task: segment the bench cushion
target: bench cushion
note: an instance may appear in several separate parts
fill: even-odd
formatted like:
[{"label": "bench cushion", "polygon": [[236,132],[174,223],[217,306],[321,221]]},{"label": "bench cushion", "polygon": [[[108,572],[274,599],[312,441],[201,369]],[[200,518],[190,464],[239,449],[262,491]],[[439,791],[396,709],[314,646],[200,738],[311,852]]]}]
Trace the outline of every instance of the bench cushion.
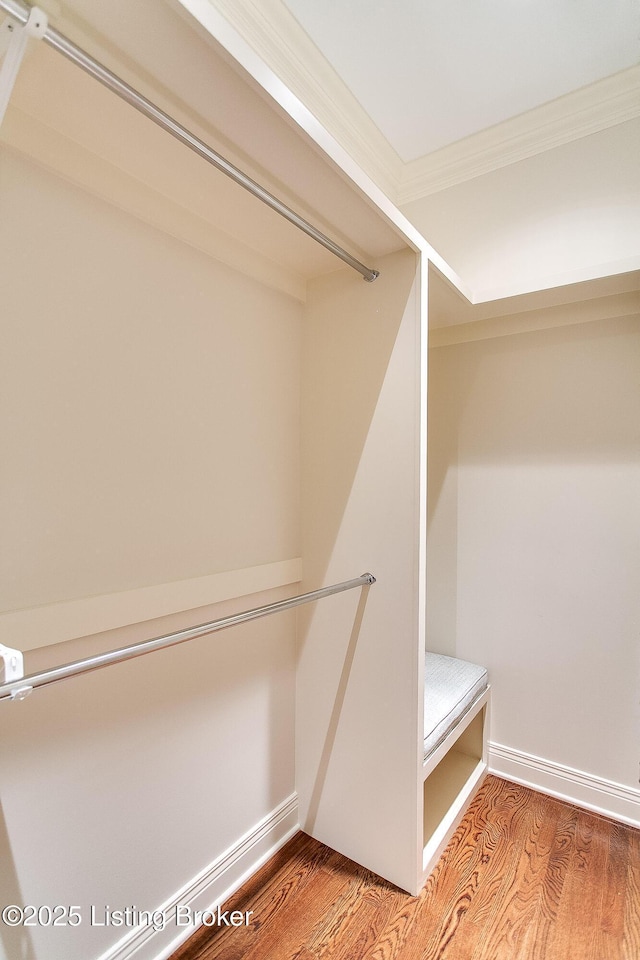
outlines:
[{"label": "bench cushion", "polygon": [[488,685],[487,669],[469,662],[446,656],[427,652],[425,659],[424,724],[424,753],[425,759],[442,742],[468,708]]}]

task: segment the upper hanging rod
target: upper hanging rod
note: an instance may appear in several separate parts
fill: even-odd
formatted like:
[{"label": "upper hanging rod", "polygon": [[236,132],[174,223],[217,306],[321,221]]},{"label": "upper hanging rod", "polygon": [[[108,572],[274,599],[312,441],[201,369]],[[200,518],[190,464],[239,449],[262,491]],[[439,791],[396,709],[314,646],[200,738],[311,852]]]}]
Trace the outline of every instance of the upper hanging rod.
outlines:
[{"label": "upper hanging rod", "polygon": [[[379,271],[367,267],[235,166],[104,66],[52,27],[48,26],[42,38],[51,46],[79,66],[109,89],[247,190],[360,273],[367,282],[373,282],[379,275]],[[18,0],[0,0],[0,8],[22,24],[27,23],[30,8]]]},{"label": "upper hanging rod", "polygon": [[175,633],[144,641],[101,654],[65,664],[0,685],[0,699],[22,700],[35,688],[59,681],[137,657],[153,651],[174,645],[275,613],[284,611],[305,603],[361,586],[369,586],[377,581],[371,573],[365,573],[359,577],[293,597],[189,628]]}]

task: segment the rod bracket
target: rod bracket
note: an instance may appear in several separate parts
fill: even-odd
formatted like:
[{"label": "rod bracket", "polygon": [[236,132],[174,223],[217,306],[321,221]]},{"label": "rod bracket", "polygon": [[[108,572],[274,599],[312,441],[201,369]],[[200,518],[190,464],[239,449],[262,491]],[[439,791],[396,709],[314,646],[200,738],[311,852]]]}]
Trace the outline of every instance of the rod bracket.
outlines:
[{"label": "rod bracket", "polygon": [[32,7],[24,25],[10,15],[0,24],[0,58],[3,58],[0,70],[0,124],[1,124],[25,53],[27,42],[30,37],[40,39],[44,37],[48,28],[48,17],[39,7]]},{"label": "rod bracket", "polygon": [[37,39],[42,39],[48,28],[48,16],[40,7],[34,6],[30,8],[28,19],[24,27],[27,36]]},{"label": "rod bracket", "polygon": [[0,644],[0,659],[3,663],[4,667],[4,683],[9,683],[13,681],[19,680],[24,677],[24,666],[23,655],[21,651]]}]

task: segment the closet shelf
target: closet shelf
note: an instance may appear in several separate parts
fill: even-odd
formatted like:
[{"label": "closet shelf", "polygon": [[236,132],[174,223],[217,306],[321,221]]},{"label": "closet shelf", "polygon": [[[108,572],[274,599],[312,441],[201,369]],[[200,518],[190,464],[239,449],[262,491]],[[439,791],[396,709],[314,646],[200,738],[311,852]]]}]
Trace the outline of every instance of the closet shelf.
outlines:
[{"label": "closet shelf", "polygon": [[[175,645],[273,614],[285,611],[301,605],[358,587],[370,586],[376,582],[376,578],[368,572],[356,578],[319,589],[196,626],[69,663],[35,674],[0,685],[0,700],[23,700],[36,688],[96,670]],[[6,649],[6,653],[18,652]]]},{"label": "closet shelf", "polygon": [[[41,35],[44,41],[103,85],[227,176],[362,275],[364,281],[373,282],[379,275],[379,271],[366,266],[283,202],[181,124],[53,27],[48,26]],[[0,0],[0,8],[25,27],[29,19],[30,9],[16,0]]]}]

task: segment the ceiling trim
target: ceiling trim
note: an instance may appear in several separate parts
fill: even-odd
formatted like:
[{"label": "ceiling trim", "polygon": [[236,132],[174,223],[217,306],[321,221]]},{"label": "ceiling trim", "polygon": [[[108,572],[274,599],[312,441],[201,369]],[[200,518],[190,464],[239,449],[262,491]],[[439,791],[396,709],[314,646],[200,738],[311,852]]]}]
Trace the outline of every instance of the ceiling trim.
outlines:
[{"label": "ceiling trim", "polygon": [[397,202],[403,204],[419,199],[457,184],[640,116],[640,66],[634,66],[448,146],[406,164]]},{"label": "ceiling trim", "polygon": [[271,69],[392,200],[396,200],[402,180],[404,163],[339,76],[281,0],[209,0]]},{"label": "ceiling trim", "polygon": [[281,0],[207,0],[224,17],[395,204],[402,205],[561,145],[640,116],[640,65],[627,69],[427,155],[405,163]]},{"label": "ceiling trim", "polygon": [[463,323],[431,328],[429,332],[429,349],[488,339],[605,320],[621,320],[632,317],[634,321],[640,316],[640,291],[634,291],[573,303],[561,304],[495,317],[476,319]]}]

